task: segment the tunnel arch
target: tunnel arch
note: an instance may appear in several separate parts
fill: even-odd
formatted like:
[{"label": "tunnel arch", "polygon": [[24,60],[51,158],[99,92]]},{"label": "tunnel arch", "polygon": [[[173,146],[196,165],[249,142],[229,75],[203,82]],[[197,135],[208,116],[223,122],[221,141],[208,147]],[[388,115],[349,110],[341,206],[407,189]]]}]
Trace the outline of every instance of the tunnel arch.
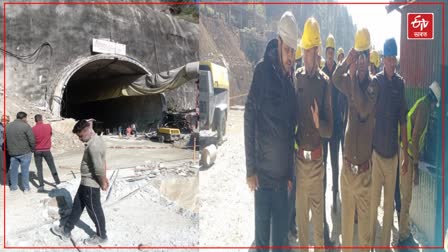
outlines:
[{"label": "tunnel arch", "polygon": [[60,115],[61,104],[64,91],[69,81],[74,74],[82,68],[90,63],[101,60],[117,60],[121,62],[127,62],[134,65],[139,68],[140,68],[143,74],[147,74],[151,72],[145,68],[141,63],[136,60],[126,56],[115,54],[98,54],[95,55],[84,57],[78,59],[73,62],[65,67],[57,77],[56,84],[51,100],[50,105],[50,109],[53,115]]},{"label": "tunnel arch", "polygon": [[50,110],[54,116],[65,118],[73,118],[77,120],[85,118],[95,118],[100,122],[104,122],[106,128],[110,128],[111,132],[119,126],[127,127],[131,124],[136,123],[139,130],[142,130],[147,127],[149,123],[162,115],[163,94],[145,96],[102,98],[97,100],[83,101],[79,98],[81,93],[91,91],[100,92],[111,87],[108,83],[117,79],[117,77],[126,79],[130,84],[135,76],[140,76],[152,73],[138,61],[127,56],[111,54],[98,54],[80,58],[65,67],[56,78],[56,83],[50,104]]}]

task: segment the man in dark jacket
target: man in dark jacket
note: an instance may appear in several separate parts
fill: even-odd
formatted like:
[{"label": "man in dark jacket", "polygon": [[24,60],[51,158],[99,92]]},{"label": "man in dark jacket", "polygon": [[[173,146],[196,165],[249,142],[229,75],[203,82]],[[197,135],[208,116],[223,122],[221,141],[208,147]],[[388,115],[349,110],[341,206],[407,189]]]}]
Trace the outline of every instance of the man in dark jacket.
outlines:
[{"label": "man in dark jacket", "polygon": [[27,114],[24,112],[18,112],[16,118],[16,120],[9,124],[6,129],[6,139],[8,148],[8,152],[11,157],[10,172],[11,185],[10,188],[11,191],[16,191],[18,188],[18,170],[20,164],[21,170],[22,185],[25,193],[30,193],[29,180],[29,168],[32,157],[32,153],[35,147],[35,139],[34,135],[30,126],[27,122]]},{"label": "man in dark jacket", "polygon": [[[397,60],[397,45],[394,38],[390,38],[385,41],[383,50],[384,60],[384,70],[375,76],[371,86],[379,94],[376,98],[375,113],[375,125],[373,139],[372,170],[371,203],[371,235],[376,233],[377,213],[377,209],[380,204],[382,191],[384,192],[383,201],[383,206],[384,212],[382,224],[382,239],[379,244],[375,244],[375,236],[373,235],[371,240],[372,245],[390,246],[391,232],[393,225],[394,195],[396,183],[398,157],[399,153],[399,135],[401,135],[402,145],[403,149],[408,149],[407,128],[407,104],[405,96],[405,88],[404,79],[396,72]],[[408,153],[403,151],[403,157],[400,170],[403,175],[408,171]]]},{"label": "man in dark jacket", "polygon": [[258,63],[255,69],[252,83],[245,107],[244,119],[247,178],[247,183],[250,189],[255,192],[255,246],[269,246],[271,225],[272,227],[272,246],[287,246],[288,220],[288,191],[291,187],[293,175],[293,163],[295,112],[294,114],[295,101],[294,90],[292,82],[292,72],[294,63],[295,51],[297,45],[298,29],[295,19],[291,12],[285,12],[280,20],[278,30],[278,38],[271,40],[268,44],[262,61]]}]

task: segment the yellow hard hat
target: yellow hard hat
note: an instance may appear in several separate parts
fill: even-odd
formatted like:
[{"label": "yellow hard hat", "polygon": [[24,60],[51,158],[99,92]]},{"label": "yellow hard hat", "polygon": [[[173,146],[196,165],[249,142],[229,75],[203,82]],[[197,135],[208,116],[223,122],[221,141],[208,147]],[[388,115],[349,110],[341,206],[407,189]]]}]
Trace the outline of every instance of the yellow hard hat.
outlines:
[{"label": "yellow hard hat", "polygon": [[295,60],[297,60],[301,58],[302,58],[302,50],[300,46],[300,42],[297,47],[295,56]]},{"label": "yellow hard hat", "polygon": [[315,18],[313,17],[307,19],[305,23],[302,37],[300,45],[302,49],[309,49],[321,45],[320,30],[319,24]]},{"label": "yellow hard hat", "polygon": [[340,47],[337,51],[337,56],[338,58],[340,54],[344,54],[344,51],[342,47]]},{"label": "yellow hard hat", "polygon": [[326,48],[331,48],[335,49],[335,40],[333,35],[331,34],[329,34],[328,38],[327,36],[326,44]]},{"label": "yellow hard hat", "polygon": [[373,63],[377,69],[380,65],[380,59],[379,55],[377,51],[373,50],[372,52],[371,50],[370,57],[370,63]]},{"label": "yellow hard hat", "polygon": [[367,28],[362,28],[358,30],[357,31],[355,35],[355,44],[354,49],[357,51],[362,51],[369,50],[370,48],[371,43],[370,42],[370,36],[369,32]]}]

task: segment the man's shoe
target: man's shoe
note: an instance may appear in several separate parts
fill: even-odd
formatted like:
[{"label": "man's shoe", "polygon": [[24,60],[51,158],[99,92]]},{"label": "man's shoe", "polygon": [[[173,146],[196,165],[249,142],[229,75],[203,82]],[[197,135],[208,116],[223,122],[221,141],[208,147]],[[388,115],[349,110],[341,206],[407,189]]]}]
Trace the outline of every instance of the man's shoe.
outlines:
[{"label": "man's shoe", "polygon": [[399,246],[416,247],[420,246],[419,245],[414,239],[411,233],[407,238],[403,240],[399,240],[398,245]]},{"label": "man's shoe", "polygon": [[22,192],[25,194],[30,194],[31,192],[31,190],[30,189],[26,189]]},{"label": "man's shoe", "polygon": [[408,246],[415,247],[413,246],[417,247],[420,245],[414,240],[416,239],[414,239],[412,234],[410,234],[407,240],[407,242]]},{"label": "man's shoe", "polygon": [[44,186],[40,186],[39,188],[38,186],[37,192],[40,193],[45,192]]},{"label": "man's shoe", "polygon": [[52,233],[59,237],[63,240],[65,241],[69,240],[71,236],[70,232],[65,232],[64,228],[60,226],[56,226],[51,228]]},{"label": "man's shoe", "polygon": [[8,190],[12,193],[15,193],[19,191],[18,188],[14,189],[10,188],[10,190]]},{"label": "man's shoe", "polygon": [[290,228],[290,232],[292,236],[297,237],[298,231],[297,232],[297,227],[295,224],[294,226]]},{"label": "man's shoe", "polygon": [[106,236],[106,238],[102,238],[95,234],[91,237],[87,239],[84,240],[84,244],[87,245],[93,245],[91,246],[101,245],[107,242],[108,240]]}]

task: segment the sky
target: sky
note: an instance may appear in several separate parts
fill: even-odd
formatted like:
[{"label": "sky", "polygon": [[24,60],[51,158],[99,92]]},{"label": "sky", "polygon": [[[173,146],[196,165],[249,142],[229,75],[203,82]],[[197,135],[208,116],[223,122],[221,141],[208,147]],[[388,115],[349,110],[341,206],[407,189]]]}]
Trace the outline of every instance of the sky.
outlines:
[{"label": "sky", "polygon": [[[372,46],[377,50],[382,50],[384,42],[387,38],[394,37],[397,42],[399,53],[400,47],[401,14],[396,9],[388,14],[385,8],[386,5],[380,4],[347,4],[348,11],[357,27],[366,27],[370,33]],[[370,0],[367,2],[389,2],[386,0]],[[351,2],[354,0],[337,0],[340,2]]]}]

